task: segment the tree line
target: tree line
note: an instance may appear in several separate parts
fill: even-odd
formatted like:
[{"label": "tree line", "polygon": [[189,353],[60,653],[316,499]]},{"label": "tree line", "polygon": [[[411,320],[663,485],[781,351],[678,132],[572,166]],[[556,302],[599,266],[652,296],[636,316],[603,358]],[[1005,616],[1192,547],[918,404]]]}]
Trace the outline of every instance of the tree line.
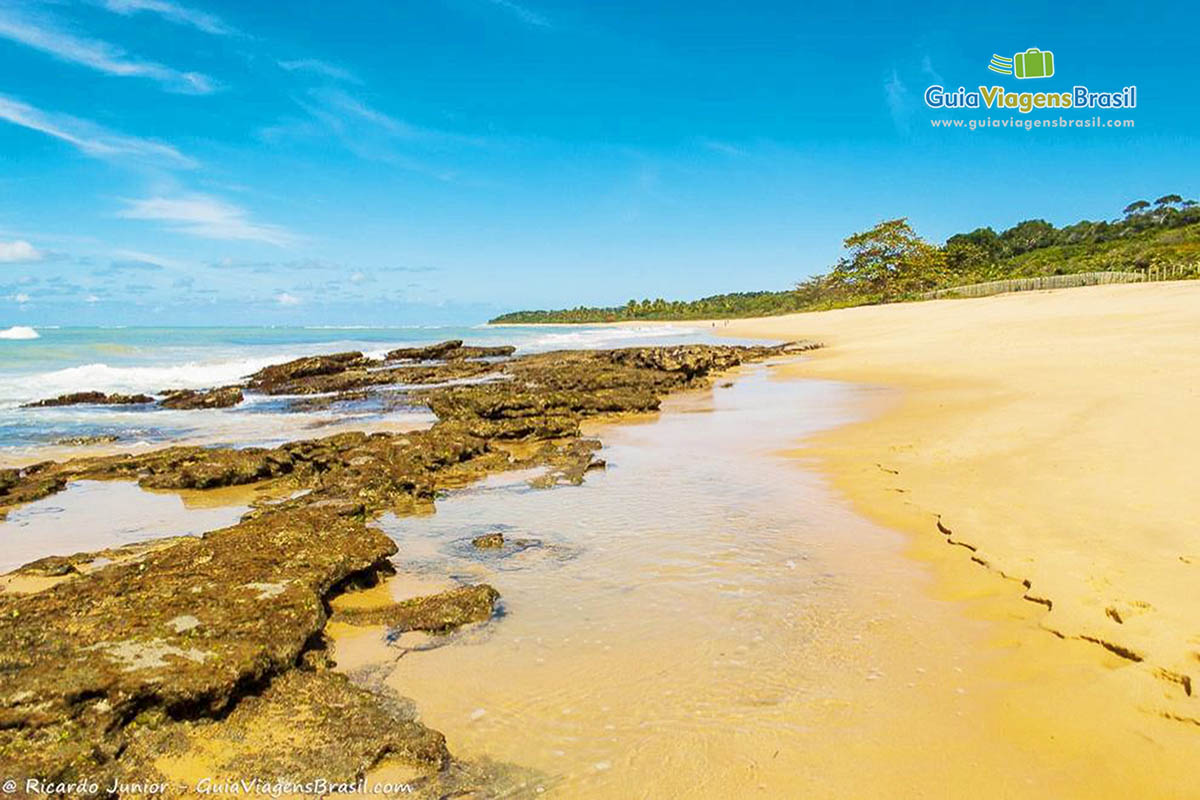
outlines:
[{"label": "tree line", "polygon": [[952,235],[940,246],[921,239],[906,218],[885,220],[842,241],[846,252],[829,271],[801,281],[791,290],[721,294],[690,301],[632,299],[622,306],[515,312],[495,318],[492,323],[570,322],[575,323],[667,319],[705,319],[761,316],[912,299],[932,290],[1002,279],[1105,270],[1134,271],[1166,266],[1185,266],[1200,272],[1200,205],[1177,194],[1165,194],[1152,202],[1139,199],[1127,204],[1116,220],[1082,221],[1060,228],[1042,219],[1026,220],[999,232],[988,226]]}]

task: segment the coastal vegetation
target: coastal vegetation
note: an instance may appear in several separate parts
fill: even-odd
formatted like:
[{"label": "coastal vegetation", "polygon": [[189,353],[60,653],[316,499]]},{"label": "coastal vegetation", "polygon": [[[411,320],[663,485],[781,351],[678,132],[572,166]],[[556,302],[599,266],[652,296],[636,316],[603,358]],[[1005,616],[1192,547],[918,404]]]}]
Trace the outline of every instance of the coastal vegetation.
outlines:
[{"label": "coastal vegetation", "polygon": [[952,235],[940,247],[921,238],[905,218],[882,221],[869,230],[853,234],[844,240],[845,254],[826,272],[810,277],[788,290],[721,294],[690,301],[630,300],[623,306],[521,311],[499,315],[491,323],[590,323],[632,320],[677,320],[752,317],[919,299],[929,293],[994,281],[1103,272],[1135,273],[1130,279],[1167,275],[1184,278],[1200,277],[1200,205],[1177,194],[1166,194],[1154,200],[1135,200],[1124,207],[1121,217],[1111,221],[1082,221],[1060,228],[1043,219],[1026,220],[998,233],[990,226]]}]

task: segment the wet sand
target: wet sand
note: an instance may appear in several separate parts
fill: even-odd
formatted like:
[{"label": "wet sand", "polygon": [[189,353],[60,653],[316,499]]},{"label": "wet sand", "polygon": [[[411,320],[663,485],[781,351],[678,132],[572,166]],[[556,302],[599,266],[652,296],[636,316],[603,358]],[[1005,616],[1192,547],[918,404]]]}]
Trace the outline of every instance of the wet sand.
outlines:
[{"label": "wet sand", "polygon": [[[908,495],[937,489],[904,485],[906,462],[924,449],[880,447],[873,427],[908,408],[916,391],[898,379],[846,375],[850,382],[811,378],[823,368],[834,374],[839,358],[834,348],[805,359],[744,368],[712,389],[668,397],[661,412],[590,429],[604,441],[608,471],[589,472],[583,486],[534,490],[523,473],[503,473],[440,498],[433,516],[385,516],[378,524],[399,543],[398,575],[383,585],[337,597],[334,610],[367,607],[446,588],[448,583],[488,582],[502,593],[500,616],[448,636],[408,634],[389,640],[383,627],[327,626],[339,668],[367,686],[386,687],[414,700],[426,724],[444,732],[455,755],[537,771],[552,796],[590,798],[755,794],[765,797],[1067,797],[1190,797],[1197,729],[1163,703],[1190,702],[1182,683],[1089,640],[1051,636],[1039,588],[985,567],[987,551],[970,542],[951,512],[942,517],[953,538],[978,549],[952,546]],[[95,525],[118,491],[130,491],[129,504],[171,499],[171,521],[238,509],[240,490],[201,499],[145,493],[130,484],[111,483],[73,516],[94,532],[121,533],[120,525]],[[890,516],[868,506],[859,484],[873,486],[901,510]],[[470,537],[500,530],[510,543],[498,552],[473,549]],[[786,329],[787,338],[818,336],[840,347],[831,331]],[[976,396],[959,423],[967,428],[987,402]],[[937,403],[925,410],[925,426],[940,422]],[[79,485],[47,500],[68,503]],[[68,520],[61,509],[44,518]]]},{"label": "wet sand", "polygon": [[[1071,797],[1186,796],[1195,731],[1124,705],[1098,712],[1113,695],[1128,691],[1122,660],[1085,642],[1059,641],[1036,627],[1043,608],[1021,600],[1022,587],[964,561],[938,570],[910,557],[906,537],[861,518],[813,470],[811,457],[779,449],[870,412],[891,393],[837,382],[789,380],[786,367],[746,369],[731,387],[668,399],[660,416],[599,429],[610,468],[577,487],[533,492],[516,476],[500,476],[445,497],[432,517],[383,518],[381,524],[399,542],[397,589],[376,588],[341,601],[362,603],[407,593],[403,585],[450,576],[464,582],[486,581],[501,591],[504,615],[487,625],[446,637],[387,641],[383,629],[330,626],[338,667],[367,682],[379,681],[416,701],[424,722],[444,733],[453,752],[531,767],[545,775],[550,795],[577,798],[727,796],[798,797]],[[528,545],[496,553],[471,549],[470,537],[497,530]]]},{"label": "wet sand", "polygon": [[[1146,714],[1174,716],[1196,736],[1200,733],[1200,589],[1200,494],[1194,485],[1200,468],[1200,428],[1193,419],[1200,386],[1200,282],[1111,286],[873,307],[716,324],[729,335],[821,339],[830,347],[785,370],[790,375],[896,388],[867,420],[818,436],[802,451],[831,476],[834,486],[872,519],[912,534],[912,550],[944,570],[946,562],[974,559],[992,571],[1030,582],[1029,597],[1043,603],[1037,622],[1045,630],[1119,654],[1120,692],[1101,699],[1107,707],[1134,705]],[[951,597],[966,589],[948,582],[942,590]]]},{"label": "wet sand", "polygon": [[77,481],[60,493],[12,510],[0,525],[4,543],[0,556],[0,574],[50,555],[70,555],[119,547],[130,544],[181,535],[196,535],[233,524],[250,508],[249,501],[263,495],[239,486],[239,491],[217,490],[218,497],[205,497],[199,492],[149,492],[128,481]]}]

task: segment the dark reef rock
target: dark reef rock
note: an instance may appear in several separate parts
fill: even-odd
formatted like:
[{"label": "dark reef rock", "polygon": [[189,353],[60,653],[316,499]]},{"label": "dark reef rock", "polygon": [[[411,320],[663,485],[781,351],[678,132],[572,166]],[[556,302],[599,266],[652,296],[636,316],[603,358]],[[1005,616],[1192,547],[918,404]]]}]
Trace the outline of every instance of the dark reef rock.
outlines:
[{"label": "dark reef rock", "polygon": [[31,408],[54,407],[85,404],[98,405],[123,405],[144,404],[154,402],[154,398],[144,394],[127,395],[123,394],[108,394],[97,391],[87,391],[61,395],[54,398],[45,399],[23,405],[22,408]]},{"label": "dark reef rock", "polygon": [[[63,490],[73,480],[135,480],[147,489],[204,489],[265,482],[296,493],[282,501],[259,504],[237,525],[194,538],[183,537],[92,554],[48,558],[22,568],[26,574],[60,579],[41,591],[0,594],[0,774],[57,779],[154,774],[155,753],[182,753],[198,741],[216,744],[234,760],[218,767],[244,775],[247,764],[302,777],[320,767],[326,775],[358,775],[389,753],[426,771],[434,797],[450,786],[476,786],[482,775],[449,763],[441,735],[327,669],[329,656],[319,649],[329,596],[348,587],[359,576],[385,569],[396,545],[365,521],[384,512],[406,513],[428,507],[439,494],[501,471],[543,467],[535,486],[582,482],[587,471],[605,467],[596,441],[579,438],[580,423],[591,416],[651,411],[672,391],[706,385],[713,373],[785,352],[782,348],[694,346],[544,353],[490,363],[471,359],[509,356],[508,348],[467,348],[458,341],[395,351],[388,358],[435,362],[386,367],[355,352],[304,358],[265,368],[247,379],[246,388],[271,394],[332,394],[331,403],[379,385],[424,385],[388,393],[430,408],[440,421],[428,430],[399,433],[345,433],[268,448],[171,447],[138,455],[97,456],[0,470],[0,512]],[[492,617],[498,596],[491,586],[477,585],[372,609],[338,610],[343,621],[438,633]],[[162,404],[204,408],[242,394],[237,386],[171,395]],[[262,731],[285,725],[299,732],[288,749],[260,739]],[[486,376],[482,383],[430,385]]]},{"label": "dark reef rock", "polygon": [[464,346],[462,340],[449,340],[436,344],[427,346],[398,348],[388,352],[385,356],[385,361],[412,360],[422,361],[433,360],[440,360],[448,353]]},{"label": "dark reef rock", "polygon": [[338,611],[334,619],[350,624],[361,625],[386,625],[392,632],[423,631],[434,633],[443,633],[470,623],[487,621],[492,616],[499,594],[494,588],[486,584],[461,587],[437,594],[414,598],[383,607],[373,608],[355,608]]},{"label": "dark reef rock", "polygon": [[56,440],[55,444],[62,446],[89,446],[112,443],[118,441],[120,437],[116,435],[108,434],[97,435],[73,437],[69,437]]},{"label": "dark reef rock", "polygon": [[23,468],[0,468],[0,519],[3,519],[10,507],[32,502],[54,494],[64,489],[68,478],[56,472],[54,462],[43,462]]},{"label": "dark reef rock", "polygon": [[385,354],[385,361],[447,361],[468,359],[508,357],[515,353],[516,347],[507,345],[499,346],[468,346],[463,344],[462,340],[449,340],[434,345],[419,347],[398,348]]},{"label": "dark reef rock", "polygon": [[477,548],[486,549],[503,548],[505,541],[503,534],[499,532],[486,534],[475,537],[471,540],[471,544]]},{"label": "dark reef rock", "polygon": [[238,405],[245,399],[241,387],[233,386],[226,386],[204,391],[198,391],[185,389],[168,391],[160,404],[163,408],[180,410],[229,408]]},{"label": "dark reef rock", "polygon": [[12,764],[29,774],[48,777],[78,775],[105,768],[124,749],[127,724],[152,710],[176,717],[212,716],[236,702],[247,687],[292,667],[308,641],[324,627],[324,599],[330,589],[353,574],[374,567],[396,551],[391,539],[361,522],[326,511],[304,509],[281,512],[177,543],[132,562],[114,564],[31,595],[5,598],[0,608],[0,674],[6,676],[0,694],[0,763]]},{"label": "dark reef rock", "polygon": [[[350,785],[384,759],[412,766],[426,781],[451,763],[443,735],[417,722],[413,708],[395,697],[356,686],[344,675],[326,670],[292,670],[276,678],[258,695],[247,697],[222,721],[173,724],[150,718],[149,731],[133,733],[130,746],[122,758],[123,773],[135,778],[154,774],[154,765],[164,758],[183,757],[197,748],[213,755],[209,767],[216,777],[238,781],[254,775],[299,782],[324,780]],[[289,746],[279,747],[280,736],[285,736]]]},{"label": "dark reef rock", "polygon": [[301,379],[333,374],[342,372],[352,367],[363,366],[371,362],[360,353],[355,351],[328,355],[313,356],[300,358],[281,364],[265,367],[247,378],[247,386],[271,394],[286,393],[274,390],[281,385]]},{"label": "dark reef rock", "polygon": [[447,360],[483,358],[499,358],[512,356],[516,350],[515,346],[504,345],[500,346],[461,346],[446,353],[443,358]]}]

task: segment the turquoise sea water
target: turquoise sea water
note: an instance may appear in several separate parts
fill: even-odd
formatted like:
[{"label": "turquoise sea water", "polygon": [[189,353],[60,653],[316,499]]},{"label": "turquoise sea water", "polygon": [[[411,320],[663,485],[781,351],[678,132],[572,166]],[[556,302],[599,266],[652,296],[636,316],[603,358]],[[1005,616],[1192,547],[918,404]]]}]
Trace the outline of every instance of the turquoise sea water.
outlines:
[{"label": "turquoise sea water", "polygon": [[[471,344],[514,344],[520,353],[559,349],[712,341],[712,330],[701,325],[628,327],[452,327],[330,328],[326,327],[186,328],[11,328],[0,332],[0,461],[28,458],[30,453],[65,438],[102,435],[118,436],[122,445],[142,445],[171,440],[196,440],[210,443],[257,444],[297,438],[297,431],[346,420],[344,411],[335,420],[330,412],[287,412],[284,399],[252,397],[236,408],[216,411],[172,411],[143,406],[115,407],[78,406],[48,409],[22,409],[21,404],[70,392],[89,391],[159,394],[167,389],[208,387],[232,383],[266,365],[306,355],[354,350],[377,355],[399,346],[462,339]],[[386,414],[368,408],[354,412],[365,421],[378,421]],[[400,412],[387,412],[389,423]]]}]

